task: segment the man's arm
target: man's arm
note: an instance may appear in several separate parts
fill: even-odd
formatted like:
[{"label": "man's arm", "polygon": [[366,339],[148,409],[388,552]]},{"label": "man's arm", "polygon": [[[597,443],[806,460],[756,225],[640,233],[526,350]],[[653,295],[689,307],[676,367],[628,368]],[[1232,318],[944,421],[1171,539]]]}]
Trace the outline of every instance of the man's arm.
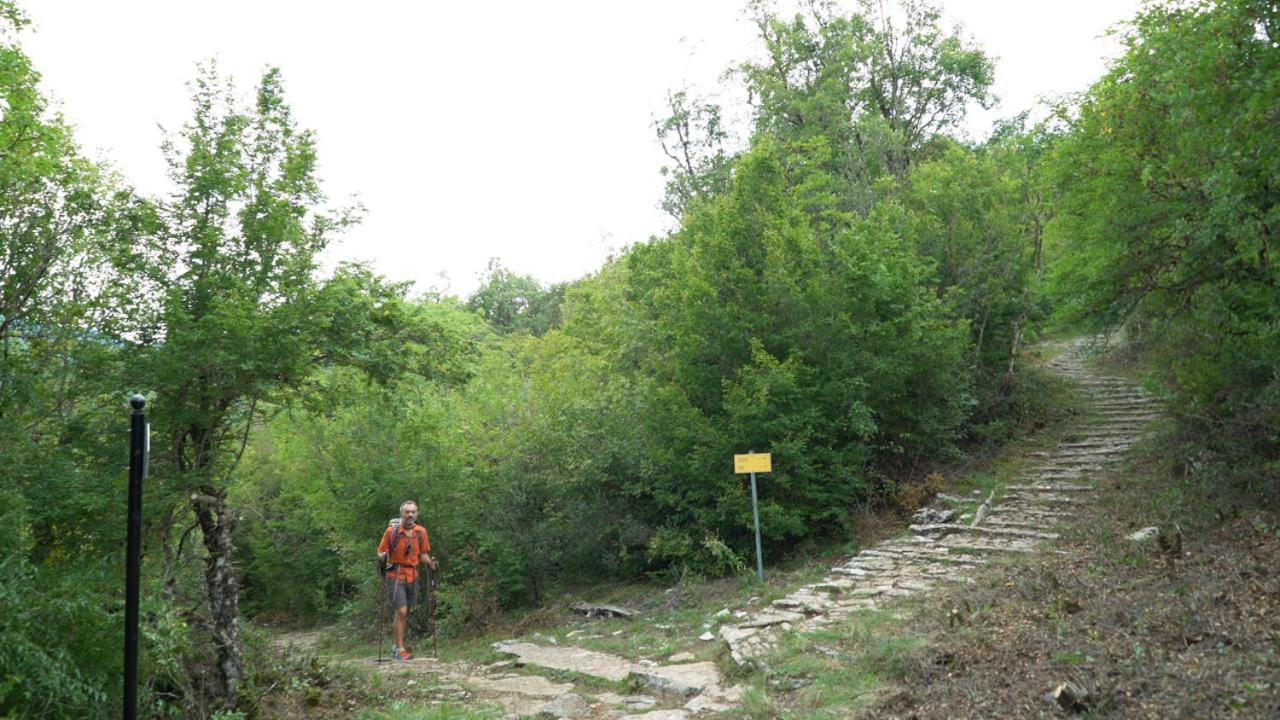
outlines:
[{"label": "man's arm", "polygon": [[389,539],[390,529],[387,529],[383,534],[378,545],[377,554],[380,559],[385,561],[387,559],[389,548]]}]

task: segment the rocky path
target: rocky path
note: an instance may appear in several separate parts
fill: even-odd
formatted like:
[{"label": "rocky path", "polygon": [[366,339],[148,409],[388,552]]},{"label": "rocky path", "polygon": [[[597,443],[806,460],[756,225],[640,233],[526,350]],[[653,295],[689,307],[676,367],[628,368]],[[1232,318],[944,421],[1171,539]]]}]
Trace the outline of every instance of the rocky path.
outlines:
[{"label": "rocky path", "polygon": [[[1081,431],[1048,452],[1035,453],[1036,462],[1021,477],[985,498],[958,498],[940,494],[940,502],[917,513],[911,534],[867,548],[831,571],[829,575],[719,629],[734,661],[744,665],[761,658],[785,632],[817,630],[858,610],[881,607],[894,598],[925,592],[941,583],[966,582],[975,569],[1002,555],[1030,553],[1058,537],[1055,527],[1073,515],[1078,504],[1092,489],[1091,479],[1134,443],[1160,411],[1157,402],[1127,381],[1090,370],[1083,364],[1084,343],[1065,343],[1048,367],[1078,383],[1091,399],[1096,412]],[[685,720],[736,706],[744,688],[727,684],[714,662],[697,662],[687,653],[676,654],[662,664],[568,646],[510,640],[494,644],[493,649],[512,658],[483,668],[419,659],[408,665],[377,665],[379,672],[428,674],[445,693],[442,698],[460,702],[486,701],[503,706],[509,717],[577,718],[635,720]],[[550,671],[555,679],[516,671],[523,667]]]},{"label": "rocky path", "polygon": [[[720,671],[714,662],[693,662],[692,656],[674,656],[666,665],[648,661],[635,662],[616,655],[567,646],[545,645],[511,640],[494,644],[494,649],[513,658],[480,668],[422,658],[403,664],[362,662],[378,672],[396,676],[405,683],[405,676],[416,676],[431,684],[440,700],[462,703],[482,702],[501,706],[510,718],[566,718],[632,720],[687,720],[701,714],[722,711],[736,706],[742,695],[742,687],[724,687]],[[562,679],[552,680],[543,675],[516,672],[521,667],[555,671]]]}]

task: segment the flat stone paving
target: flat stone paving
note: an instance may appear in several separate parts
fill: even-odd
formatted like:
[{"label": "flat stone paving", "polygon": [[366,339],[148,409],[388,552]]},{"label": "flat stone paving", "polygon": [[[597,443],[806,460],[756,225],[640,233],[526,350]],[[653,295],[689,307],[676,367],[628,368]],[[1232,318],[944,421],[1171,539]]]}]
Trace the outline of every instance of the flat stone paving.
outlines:
[{"label": "flat stone paving", "polygon": [[539,666],[550,669],[574,672],[610,681],[620,681],[626,679],[637,666],[629,660],[615,655],[568,646],[545,646],[527,642],[504,641],[495,644],[491,647],[497,652],[515,655],[519,664]]}]

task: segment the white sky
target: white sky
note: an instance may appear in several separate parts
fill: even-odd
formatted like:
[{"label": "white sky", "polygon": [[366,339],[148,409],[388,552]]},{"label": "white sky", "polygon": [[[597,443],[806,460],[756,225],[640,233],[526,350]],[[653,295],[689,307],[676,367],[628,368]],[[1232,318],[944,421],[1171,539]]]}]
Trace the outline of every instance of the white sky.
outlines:
[{"label": "white sky", "polygon": [[[168,190],[158,125],[176,131],[189,116],[187,88],[199,61],[213,57],[247,94],[267,66],[282,67],[287,97],[301,126],[317,131],[324,186],[335,206],[357,197],[367,207],[366,219],[330,252],[331,259],[362,259],[389,277],[462,295],[472,292],[489,258],[498,256],[509,269],[550,282],[573,279],[597,269],[612,251],[669,229],[671,222],[660,210],[663,159],[651,127],[668,90],[688,87],[732,105],[742,98],[717,78],[724,69],[755,52],[754,31],[742,14],[745,0],[544,0],[461,2],[377,0],[361,3],[312,0],[24,0],[35,29],[21,40],[86,150],[116,166],[139,190],[160,195]],[[1029,108],[1038,96],[1083,90],[1101,74],[1116,45],[1101,36],[1109,26],[1134,14],[1138,0],[943,0],[947,14],[998,59],[995,90],[1003,101],[995,110],[971,115],[967,132],[981,138],[993,120]]]}]

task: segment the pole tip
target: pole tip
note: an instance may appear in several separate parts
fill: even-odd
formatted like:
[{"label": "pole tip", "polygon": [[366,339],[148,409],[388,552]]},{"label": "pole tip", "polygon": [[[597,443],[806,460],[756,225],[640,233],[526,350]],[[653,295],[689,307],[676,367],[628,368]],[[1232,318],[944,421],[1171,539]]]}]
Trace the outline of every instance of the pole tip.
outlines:
[{"label": "pole tip", "polygon": [[145,406],[146,402],[146,398],[139,394],[135,394],[130,399],[130,404],[133,409],[140,412]]}]

